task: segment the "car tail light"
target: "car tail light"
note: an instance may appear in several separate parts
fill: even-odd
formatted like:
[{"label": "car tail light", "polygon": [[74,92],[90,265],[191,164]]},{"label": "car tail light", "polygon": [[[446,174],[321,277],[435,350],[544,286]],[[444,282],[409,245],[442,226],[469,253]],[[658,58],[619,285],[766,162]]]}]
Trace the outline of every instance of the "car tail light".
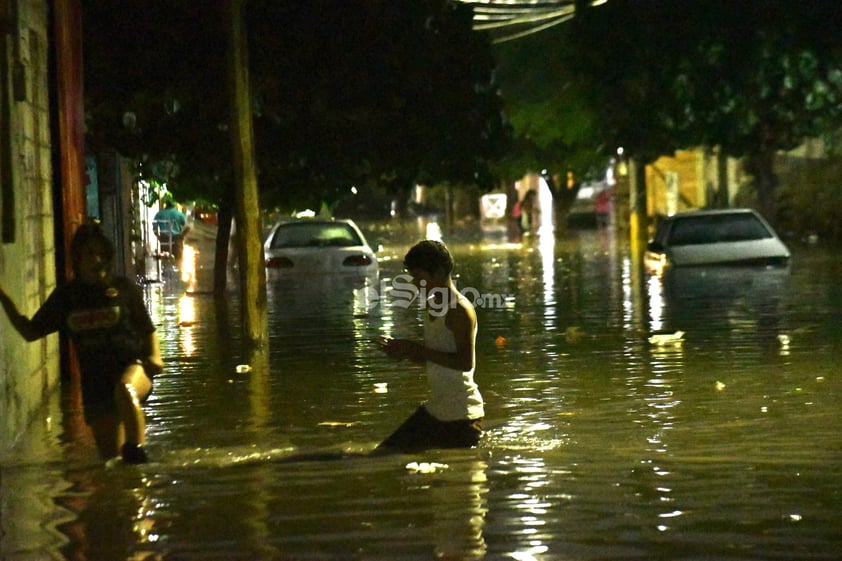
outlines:
[{"label": "car tail light", "polygon": [[345,258],[343,262],[343,266],[350,266],[355,267],[366,266],[371,265],[373,261],[370,256],[363,254],[356,254]]},{"label": "car tail light", "polygon": [[295,265],[293,263],[289,258],[283,257],[272,257],[265,260],[267,261],[265,263],[266,268],[274,269],[291,268]]}]

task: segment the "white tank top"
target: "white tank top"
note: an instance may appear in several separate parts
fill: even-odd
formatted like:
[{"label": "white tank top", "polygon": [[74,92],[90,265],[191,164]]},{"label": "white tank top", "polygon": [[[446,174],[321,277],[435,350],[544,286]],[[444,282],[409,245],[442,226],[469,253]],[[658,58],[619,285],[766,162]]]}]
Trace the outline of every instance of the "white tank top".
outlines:
[{"label": "white tank top", "polygon": [[[438,419],[444,421],[475,419],[484,417],[483,399],[473,378],[474,369],[464,372],[448,368],[427,360],[426,367],[428,380],[431,392],[430,399],[424,404],[428,412]],[[451,330],[447,328],[445,316],[433,317],[427,314],[424,323],[424,331],[425,345],[430,348],[445,352],[456,352],[455,336]],[[472,337],[476,341],[477,328],[475,324]],[[464,296],[459,295],[460,300],[464,300]]]}]

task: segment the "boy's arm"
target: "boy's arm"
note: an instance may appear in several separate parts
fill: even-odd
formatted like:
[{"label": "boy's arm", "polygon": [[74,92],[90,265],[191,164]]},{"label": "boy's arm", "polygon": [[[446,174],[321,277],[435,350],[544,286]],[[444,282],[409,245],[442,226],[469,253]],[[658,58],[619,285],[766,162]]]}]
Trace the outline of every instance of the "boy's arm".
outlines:
[{"label": "boy's arm", "polygon": [[25,340],[30,341],[37,340],[41,335],[35,328],[30,319],[20,313],[6,292],[0,286],[0,301],[11,324]]},{"label": "boy's arm", "polygon": [[474,312],[460,305],[449,311],[445,319],[447,327],[454,333],[456,352],[448,352],[432,349],[419,342],[402,339],[388,339],[381,345],[385,353],[394,358],[411,360],[420,363],[429,361],[448,368],[465,372],[474,369],[475,351],[474,347],[475,343],[473,332],[476,324],[476,318]]}]

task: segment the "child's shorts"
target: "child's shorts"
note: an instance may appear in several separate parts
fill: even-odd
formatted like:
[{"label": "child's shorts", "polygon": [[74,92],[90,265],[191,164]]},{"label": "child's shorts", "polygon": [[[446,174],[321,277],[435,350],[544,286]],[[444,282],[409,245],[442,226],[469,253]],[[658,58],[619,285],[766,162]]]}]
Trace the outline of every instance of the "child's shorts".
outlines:
[{"label": "child's shorts", "polygon": [[453,421],[441,421],[430,414],[422,405],[384,441],[377,448],[390,448],[405,451],[415,451],[434,448],[469,448],[477,445],[482,435],[482,419],[459,420]]}]

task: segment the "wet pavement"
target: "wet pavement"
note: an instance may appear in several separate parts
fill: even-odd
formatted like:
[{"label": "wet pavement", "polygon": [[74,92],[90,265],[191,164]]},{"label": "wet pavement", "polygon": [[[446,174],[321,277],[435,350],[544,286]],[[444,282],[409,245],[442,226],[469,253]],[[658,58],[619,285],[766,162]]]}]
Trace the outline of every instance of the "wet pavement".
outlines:
[{"label": "wet pavement", "polygon": [[[166,366],[147,405],[150,464],[102,466],[80,420],[76,398],[69,388],[53,398],[22,446],[0,460],[0,553],[3,560],[204,560],[661,559],[838,559],[842,506],[842,433],[839,324],[842,317],[841,259],[834,250],[797,246],[789,272],[715,272],[667,286],[642,274],[624,241],[597,229],[516,241],[467,228],[445,236],[456,257],[459,286],[474,295],[479,321],[477,380],[487,402],[486,435],[479,449],[377,457],[365,454],[413,411],[426,393],[422,370],[384,358],[373,340],[382,333],[408,337],[420,333],[418,308],[395,306],[389,295],[404,252],[416,235],[369,227],[371,237],[384,242],[381,283],[363,290],[317,282],[269,286],[270,351],[263,359],[247,364],[237,350],[237,300],[233,293],[222,311],[201,288],[187,294],[177,277],[149,285],[146,299],[160,332]],[[680,341],[652,336],[685,332]]]}]

